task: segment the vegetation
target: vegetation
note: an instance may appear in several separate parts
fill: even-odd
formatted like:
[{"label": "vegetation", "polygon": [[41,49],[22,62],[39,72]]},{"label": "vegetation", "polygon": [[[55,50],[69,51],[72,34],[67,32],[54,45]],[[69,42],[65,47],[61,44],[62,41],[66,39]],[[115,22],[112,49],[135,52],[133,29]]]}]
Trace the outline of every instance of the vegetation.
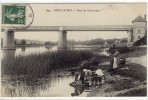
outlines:
[{"label": "vegetation", "polygon": [[138,64],[130,63],[132,64],[126,64],[126,66],[130,68],[128,69],[130,70],[124,71],[120,69],[118,69],[116,73],[119,75],[127,77],[131,77],[136,80],[142,81],[146,80],[147,73],[146,69],[147,68],[143,66]]},{"label": "vegetation", "polygon": [[45,45],[55,45],[55,43],[48,41],[47,42],[46,40]]},{"label": "vegetation", "polygon": [[142,89],[137,89],[131,90],[125,93],[121,93],[116,96],[147,96],[147,88],[140,88]]},{"label": "vegetation", "polygon": [[124,46],[118,47],[114,45],[112,46],[114,47],[110,47],[109,50],[110,53],[115,53],[116,51],[116,50],[121,53],[129,53],[134,51],[135,49],[135,47],[130,47]]},{"label": "vegetation", "polygon": [[9,62],[7,62],[4,60],[2,60],[2,74],[6,74],[15,75],[19,78],[21,75],[26,75],[27,79],[30,80],[34,80],[40,77],[44,77],[50,73],[52,69],[53,70],[65,68],[74,67],[78,65],[81,61],[89,59],[95,56],[96,57],[100,60],[102,56],[97,56],[93,53],[89,51],[75,51],[69,50],[71,51],[64,51],[52,52],[48,52],[43,54],[37,53],[38,54],[33,54],[26,56],[19,56],[14,59],[9,59]]},{"label": "vegetation", "polygon": [[[134,81],[135,80],[130,79],[132,80],[126,79],[122,79],[118,80],[111,80],[110,82],[111,86],[112,87],[105,90],[106,93],[110,92],[119,91],[126,89],[133,88],[135,86]],[[111,85],[111,83],[112,83],[112,84]]]},{"label": "vegetation", "polygon": [[147,47],[140,46],[142,47],[136,47],[132,48],[132,52],[133,50],[134,52],[127,53],[123,53],[122,56],[126,58],[129,57],[138,57],[147,55]]},{"label": "vegetation", "polygon": [[21,42],[22,45],[26,45],[26,40],[24,39],[22,39]]},{"label": "vegetation", "polygon": [[127,39],[126,38],[120,39],[115,39],[117,38],[111,39],[105,39],[107,40],[99,38],[97,39],[93,39],[84,41],[80,41],[70,40],[67,42],[72,45],[98,45],[105,44],[105,42],[109,44],[112,44],[116,42],[117,41],[123,42],[127,42]]},{"label": "vegetation", "polygon": [[[126,43],[127,41],[127,39],[125,38],[119,39],[113,38],[115,39],[105,39],[97,38],[99,39],[94,39],[83,41],[68,40],[68,44],[71,45],[104,45],[106,43],[111,45],[118,41],[121,43]],[[48,45],[57,45],[57,42],[47,41],[43,42],[45,41],[41,41],[31,40],[24,39],[18,40],[20,39],[15,39],[15,44],[18,45],[30,45],[28,44],[33,45],[37,45],[41,44]],[[3,42],[2,40],[1,44]]]}]

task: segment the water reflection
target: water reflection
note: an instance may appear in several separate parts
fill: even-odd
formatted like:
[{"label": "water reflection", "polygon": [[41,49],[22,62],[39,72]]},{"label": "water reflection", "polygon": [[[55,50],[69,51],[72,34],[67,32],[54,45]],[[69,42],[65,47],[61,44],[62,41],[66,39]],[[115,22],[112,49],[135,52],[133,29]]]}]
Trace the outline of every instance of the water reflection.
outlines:
[{"label": "water reflection", "polygon": [[1,53],[2,51],[1,55],[2,53],[1,57],[2,56],[1,58],[5,60],[7,62],[10,60],[15,58],[15,50],[2,50]]},{"label": "water reflection", "polygon": [[[2,57],[1,58],[1,59],[6,56],[7,58],[9,56],[10,58],[11,54],[14,58],[14,54],[16,56],[22,55],[23,56],[37,53],[41,53],[53,51],[57,51],[57,46],[48,46],[34,47],[27,47],[23,46],[21,47],[17,47],[16,50],[1,50]],[[76,48],[78,47],[72,47],[68,49],[73,50],[89,50],[94,52],[95,53],[102,54],[108,56],[109,56],[109,53],[106,51],[109,49],[101,49],[91,48],[87,48],[87,46],[83,47],[82,48],[80,47]]]},{"label": "water reflection", "polygon": [[73,73],[63,70],[65,71],[55,71],[53,70],[47,77],[43,78],[38,78],[37,80],[33,80],[27,81],[23,75],[21,77],[20,75],[19,81],[14,75],[12,79],[11,76],[3,76],[2,81],[2,96],[7,97],[58,97],[56,96],[63,97],[70,97],[72,93],[75,93],[74,97],[75,96],[77,96],[81,94],[81,95],[85,96],[88,94],[85,94],[84,89],[85,88],[76,88],[72,87],[69,85],[74,79],[74,75],[71,74]]},{"label": "water reflection", "polygon": [[22,52],[23,53],[25,53],[26,47],[24,45],[22,48],[21,46]]},{"label": "water reflection", "polygon": [[73,88],[75,88],[75,89],[74,93],[71,93],[71,96],[78,96],[82,94],[84,92],[85,88],[84,86],[77,86]]},{"label": "water reflection", "polygon": [[[44,97],[50,97],[65,96],[63,97],[67,96],[69,97],[74,90],[73,87],[70,87],[69,84],[71,82],[74,80],[74,76],[68,75],[70,76],[64,76],[60,77],[56,76],[58,75],[52,74],[47,78],[38,79],[38,81],[34,82],[30,82],[26,83],[25,81],[17,81],[19,80],[14,81],[2,80],[2,92],[3,90],[2,96],[8,97],[6,96],[13,97],[39,97],[37,96]],[[66,92],[63,92],[64,91]]]},{"label": "water reflection", "polygon": [[53,46],[49,46],[47,45],[44,47],[48,50],[52,50]]},{"label": "water reflection", "polygon": [[23,47],[25,46],[17,48],[16,49],[16,56],[21,55],[28,55],[36,53],[42,53],[50,51],[54,51],[58,49],[57,48],[56,46],[48,46],[42,47],[44,46],[40,47]]}]

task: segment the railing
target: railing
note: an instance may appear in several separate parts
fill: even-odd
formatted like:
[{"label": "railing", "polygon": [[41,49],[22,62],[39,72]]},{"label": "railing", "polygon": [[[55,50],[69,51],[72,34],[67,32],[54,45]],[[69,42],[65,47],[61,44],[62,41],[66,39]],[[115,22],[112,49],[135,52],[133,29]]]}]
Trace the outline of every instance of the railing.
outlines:
[{"label": "railing", "polygon": [[27,28],[23,28],[16,26],[2,26],[1,28],[2,32],[5,28],[6,29],[14,31],[58,31],[62,29],[62,30],[71,31],[126,31],[131,29],[132,27],[132,25],[100,25],[98,26],[31,26]]}]

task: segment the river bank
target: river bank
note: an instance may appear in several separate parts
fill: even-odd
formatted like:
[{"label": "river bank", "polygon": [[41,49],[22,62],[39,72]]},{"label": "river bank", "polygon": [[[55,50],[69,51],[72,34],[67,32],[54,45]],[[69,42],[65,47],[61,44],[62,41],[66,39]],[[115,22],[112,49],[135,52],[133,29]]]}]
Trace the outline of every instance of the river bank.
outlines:
[{"label": "river bank", "polygon": [[[104,86],[98,87],[76,88],[70,86],[69,84],[74,80],[75,76],[73,72],[78,71],[79,66],[82,64],[86,65],[84,66],[89,66],[90,60],[95,61],[93,64],[97,67],[98,63],[99,63],[98,69],[99,68],[100,68],[105,71],[107,71],[109,67],[110,56],[107,55],[109,55],[106,50],[100,51],[102,50],[81,50],[59,51],[53,51],[47,50],[43,47],[41,48],[32,48],[32,50],[29,49],[31,48],[26,48],[24,54],[25,55],[21,55],[23,52],[18,53],[18,51],[14,52],[19,55],[17,56],[13,57],[5,56],[2,60],[2,96],[7,97],[39,97],[64,96],[62,97],[68,96],[68,97],[73,95],[71,94],[75,94],[75,96],[79,96],[83,97],[90,96],[105,96],[103,97],[110,96],[115,96],[134,95],[138,92],[140,96],[145,95],[145,90],[146,84],[145,79],[146,81],[146,67],[141,65],[134,62],[133,58],[138,56],[139,55],[145,56],[144,51],[146,51],[146,47],[142,48],[144,47],[137,48],[136,52],[132,52],[129,54],[123,54],[122,56],[126,57],[129,62],[127,62],[128,70],[124,69],[121,69],[117,71],[117,75],[111,76],[110,74],[106,75],[106,81]],[[57,89],[60,90],[66,90],[66,92],[60,91],[56,91]],[[77,94],[78,91],[81,91],[81,94]],[[135,55],[134,53],[137,53],[136,56]],[[5,63],[7,65],[4,67]],[[143,64],[143,62],[139,63]],[[140,58],[138,59],[141,60]],[[96,63],[97,60],[97,65]],[[135,93],[133,94],[130,93]]]},{"label": "river bank", "polygon": [[[146,78],[147,74],[146,63],[146,55],[147,57],[146,50],[146,46],[140,46],[136,48],[134,52],[126,53],[120,55],[121,57],[125,57],[128,62],[126,63],[125,67],[128,67],[125,69],[126,68],[121,68],[117,70],[116,75],[111,76],[110,74],[106,75],[105,78],[105,84],[103,86],[99,87],[92,88],[92,91],[86,96],[91,97],[99,97],[97,96],[105,97],[125,96],[146,96],[147,94],[147,85]],[[106,68],[109,68],[109,62],[107,62],[102,65]]]}]

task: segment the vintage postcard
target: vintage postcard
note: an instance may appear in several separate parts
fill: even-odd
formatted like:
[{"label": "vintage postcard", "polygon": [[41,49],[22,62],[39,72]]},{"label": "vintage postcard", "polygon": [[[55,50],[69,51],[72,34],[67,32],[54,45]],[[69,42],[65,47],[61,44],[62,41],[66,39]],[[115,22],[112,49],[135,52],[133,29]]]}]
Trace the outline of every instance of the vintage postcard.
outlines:
[{"label": "vintage postcard", "polygon": [[1,97],[147,97],[147,3],[89,3],[85,4],[81,3],[67,3],[69,4],[60,3],[56,4],[52,3],[43,4],[24,3],[14,4],[2,3],[1,6]]}]

